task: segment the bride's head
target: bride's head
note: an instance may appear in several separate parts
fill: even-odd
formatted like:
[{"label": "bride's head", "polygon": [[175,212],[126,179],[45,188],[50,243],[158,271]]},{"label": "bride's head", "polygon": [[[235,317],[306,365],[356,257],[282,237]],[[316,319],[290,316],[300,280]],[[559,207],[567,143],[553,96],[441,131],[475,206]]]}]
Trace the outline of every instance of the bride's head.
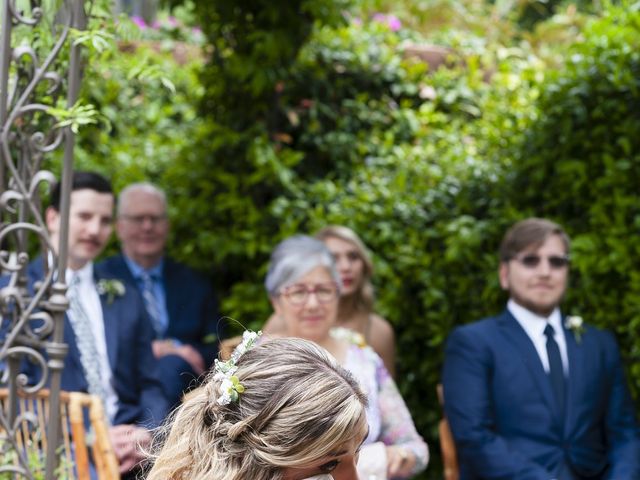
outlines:
[{"label": "bride's head", "polygon": [[222,383],[232,377],[211,373],[203,386],[179,407],[166,427],[148,479],[241,480],[297,480],[330,472],[338,480],[356,478],[355,465],[358,450],[367,433],[365,413],[366,398],[351,375],[341,367],[323,350],[312,343],[301,339],[286,338],[266,341],[248,350],[236,362],[237,370],[232,372],[235,398],[231,400],[221,392]]}]

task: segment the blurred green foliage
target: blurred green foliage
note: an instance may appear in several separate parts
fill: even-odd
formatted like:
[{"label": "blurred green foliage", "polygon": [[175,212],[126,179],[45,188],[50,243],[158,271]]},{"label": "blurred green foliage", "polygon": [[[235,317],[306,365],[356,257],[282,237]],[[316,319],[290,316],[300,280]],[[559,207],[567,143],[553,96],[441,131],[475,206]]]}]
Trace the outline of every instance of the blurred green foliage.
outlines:
[{"label": "blurred green foliage", "polygon": [[[564,224],[575,241],[572,256],[574,274],[565,310],[618,333],[636,399],[640,393],[640,299],[638,178],[640,174],[639,5],[603,6],[601,16],[590,16],[569,5],[554,6],[557,14],[522,31],[510,3],[443,2],[447,7],[428,29],[377,4],[383,15],[373,15],[366,2],[299,1],[252,2],[177,2],[190,18],[199,20],[207,46],[188,54],[175,31],[171,42],[145,42],[145,32],[107,53],[88,70],[83,94],[109,120],[80,130],[78,165],[110,173],[118,188],[133,180],[149,179],[168,189],[172,227],[171,254],[211,275],[219,291],[223,312],[247,327],[258,328],[271,312],[262,284],[270,251],[280,239],[297,232],[312,232],[329,223],[346,224],[358,232],[374,253],[378,311],[393,322],[398,338],[399,384],[419,429],[432,447],[432,465],[421,478],[441,478],[436,427],[440,414],[434,386],[439,382],[443,343],[452,327],[502,310],[506,299],[497,282],[497,246],[507,226],[528,215],[545,216]],[[435,38],[448,49],[443,68],[431,68],[412,51]],[[405,12],[414,13],[425,2],[403,2]]]}]

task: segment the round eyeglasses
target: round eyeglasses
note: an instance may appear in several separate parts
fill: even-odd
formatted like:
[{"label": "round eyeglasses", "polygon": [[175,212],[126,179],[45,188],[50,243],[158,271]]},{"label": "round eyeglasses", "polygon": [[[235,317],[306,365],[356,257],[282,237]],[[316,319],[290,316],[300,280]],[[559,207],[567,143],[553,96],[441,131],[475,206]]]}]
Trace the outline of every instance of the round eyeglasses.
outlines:
[{"label": "round eyeglasses", "polygon": [[292,285],[283,289],[281,294],[293,305],[300,306],[305,304],[311,294],[315,294],[317,301],[322,304],[330,303],[336,299],[338,295],[338,289],[336,285],[332,283],[325,283],[312,286],[301,284]]}]

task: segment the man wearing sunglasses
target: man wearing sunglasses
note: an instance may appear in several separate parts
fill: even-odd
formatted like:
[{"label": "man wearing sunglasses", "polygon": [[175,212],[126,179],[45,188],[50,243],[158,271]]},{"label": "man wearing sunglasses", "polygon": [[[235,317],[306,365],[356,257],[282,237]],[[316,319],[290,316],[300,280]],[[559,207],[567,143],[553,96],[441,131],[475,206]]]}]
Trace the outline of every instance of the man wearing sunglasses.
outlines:
[{"label": "man wearing sunglasses", "polygon": [[500,248],[499,282],[510,298],[503,314],[457,328],[448,338],[443,375],[445,409],[458,450],[461,480],[476,479],[570,480],[589,479],[640,479],[640,433],[615,339],[610,333],[582,324],[580,320],[562,315],[559,306],[567,287],[569,268],[569,238],[560,226],[545,219],[531,218],[514,225],[506,234]]}]

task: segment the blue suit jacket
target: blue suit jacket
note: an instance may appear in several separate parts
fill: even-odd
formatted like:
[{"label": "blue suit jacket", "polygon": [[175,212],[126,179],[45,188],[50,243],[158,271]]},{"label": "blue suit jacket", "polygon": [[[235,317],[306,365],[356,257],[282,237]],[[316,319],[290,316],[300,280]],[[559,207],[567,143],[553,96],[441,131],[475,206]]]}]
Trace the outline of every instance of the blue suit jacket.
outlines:
[{"label": "blue suit jacket", "polygon": [[558,411],[549,381],[533,343],[513,316],[507,310],[500,315],[457,328],[450,336],[446,345],[443,378],[445,409],[458,450],[462,480],[485,479],[548,480],[556,477],[563,465],[570,468],[575,479],[640,479],[640,434],[615,339],[610,333],[587,326],[579,342],[571,331],[565,330],[569,367],[567,408],[564,416]]},{"label": "blue suit jacket", "polygon": [[[100,296],[105,332],[108,356],[113,375],[114,388],[119,400],[117,413],[114,419],[114,424],[137,424],[152,428],[160,424],[168,412],[169,404],[163,393],[151,348],[153,330],[139,295],[136,291],[127,288],[123,296],[115,296],[110,302],[106,295]],[[69,346],[68,356],[65,358],[61,381],[62,389],[72,391],[87,391],[88,387],[80,360],[80,355],[72,328],[67,316],[65,314],[64,340]],[[43,264],[41,256],[29,265],[28,272],[30,284],[43,278]],[[94,265],[95,280],[115,278],[106,274]]]},{"label": "blue suit jacket", "polygon": [[[201,354],[208,368],[218,356],[218,339],[222,336],[223,324],[219,319],[216,299],[210,281],[187,266],[165,258],[163,269],[163,276],[169,322],[166,336],[192,346]],[[99,264],[101,270],[116,278],[120,279],[137,289],[138,285],[124,259],[123,255],[119,254],[108,258]]]}]

